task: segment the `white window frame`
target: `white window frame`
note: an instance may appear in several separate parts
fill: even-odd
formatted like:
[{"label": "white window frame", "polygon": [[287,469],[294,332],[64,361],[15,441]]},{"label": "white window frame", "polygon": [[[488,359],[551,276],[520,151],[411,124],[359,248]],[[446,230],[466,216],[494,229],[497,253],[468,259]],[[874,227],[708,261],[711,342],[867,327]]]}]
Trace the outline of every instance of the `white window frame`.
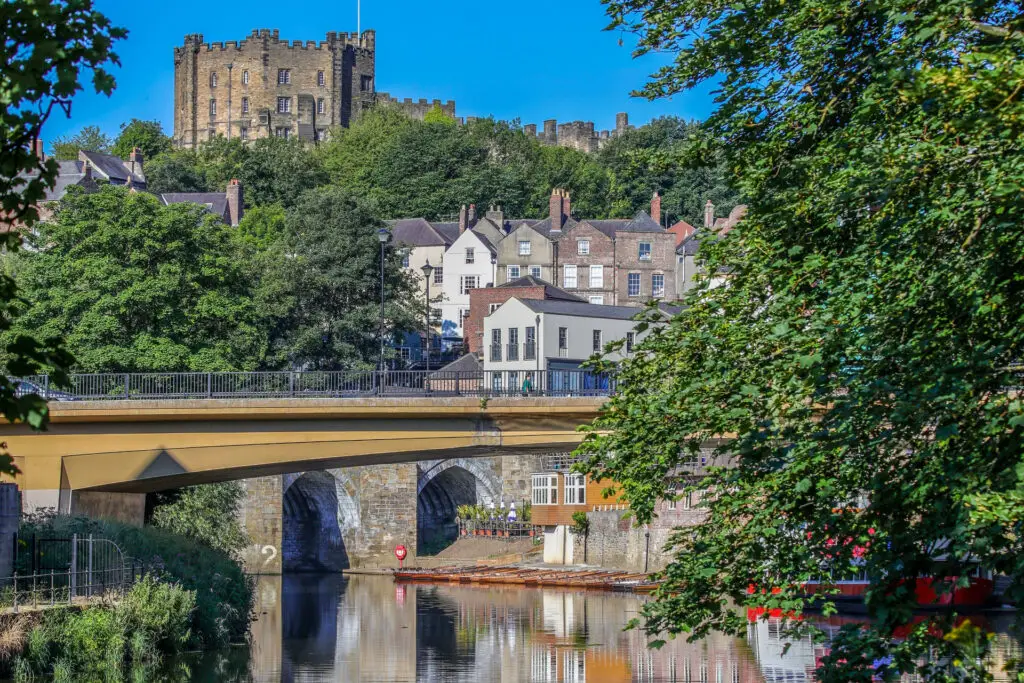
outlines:
[{"label": "white window frame", "polygon": [[[480,275],[465,275],[460,277],[460,293],[464,295],[468,294],[470,290],[479,288],[480,280]],[[467,288],[467,284],[470,280],[473,282],[473,286]]]},{"label": "white window frame", "polygon": [[488,306],[488,315],[495,312],[502,304],[498,303],[490,303]]},{"label": "white window frame", "polygon": [[215,98],[211,98],[209,102],[210,104],[209,109],[210,117],[215,118],[217,114],[217,101]]},{"label": "white window frame", "polygon": [[287,85],[291,83],[291,79],[290,75],[291,71],[290,69],[278,69],[278,85]]},{"label": "white window frame", "polygon": [[582,474],[572,474],[568,473],[564,475],[563,488],[563,500],[565,505],[586,505],[586,477]]},{"label": "white window frame", "polygon": [[518,252],[519,256],[527,256],[531,255],[532,251],[532,243],[528,240],[518,240]]},{"label": "white window frame", "polygon": [[604,287],[603,280],[603,265],[590,265],[589,284],[591,289],[601,289]]},{"label": "white window frame", "polygon": [[326,84],[325,72],[319,69],[317,77],[317,83],[319,87],[324,87]]},{"label": "white window frame", "polygon": [[218,79],[217,72],[211,72],[210,79],[210,88],[216,88],[218,84]]},{"label": "white window frame", "polygon": [[242,97],[242,113],[245,114],[249,113],[249,97]]},{"label": "white window frame", "polygon": [[533,474],[531,484],[531,500],[533,505],[558,505],[558,475],[555,473],[544,473],[542,474]]},{"label": "white window frame", "polygon": [[625,349],[627,354],[633,352],[635,344],[635,332],[627,332],[625,342]]},{"label": "white window frame", "polygon": [[652,261],[652,242],[639,242],[638,247],[638,257],[640,261]]},{"label": "white window frame", "polygon": [[240,127],[240,139],[243,141],[247,141],[249,138],[249,131],[248,127]]},{"label": "white window frame", "polygon": [[590,255],[590,239],[582,239],[577,241],[577,255]]},{"label": "white window frame", "polygon": [[604,305],[604,295],[595,295],[589,297],[589,303],[593,305]]},{"label": "white window frame", "polygon": [[435,267],[433,274],[433,284],[443,284],[443,267]]},{"label": "white window frame", "polygon": [[277,97],[277,113],[291,113],[291,97]]},{"label": "white window frame", "polygon": [[475,264],[475,247],[465,247],[465,264]]},{"label": "white window frame", "polygon": [[521,277],[521,267],[518,265],[507,265],[507,281],[511,281],[517,279]]},{"label": "white window frame", "polygon": [[317,98],[317,114],[325,114],[325,98]]},{"label": "white window frame", "polygon": [[578,283],[577,266],[572,264],[565,264],[563,267],[563,287],[566,289],[576,289]]},{"label": "white window frame", "polygon": [[[663,298],[665,295],[665,275],[662,273],[654,273],[652,276],[652,298]],[[656,283],[660,277],[660,288]]]},{"label": "white window frame", "polygon": [[[627,296],[632,297],[637,297],[642,295],[642,281],[640,273],[627,273]],[[635,278],[636,285],[636,293],[632,292],[632,285]]]},{"label": "white window frame", "polygon": [[529,268],[529,272],[532,277],[541,278],[542,276],[542,266],[535,266],[531,265]]},{"label": "white window frame", "polygon": [[244,70],[242,74],[242,84],[244,85],[248,85],[249,83],[249,72],[248,70]]},{"label": "white window frame", "polygon": [[594,329],[592,331],[592,335],[593,353],[600,353],[603,348],[603,330],[599,329]]}]

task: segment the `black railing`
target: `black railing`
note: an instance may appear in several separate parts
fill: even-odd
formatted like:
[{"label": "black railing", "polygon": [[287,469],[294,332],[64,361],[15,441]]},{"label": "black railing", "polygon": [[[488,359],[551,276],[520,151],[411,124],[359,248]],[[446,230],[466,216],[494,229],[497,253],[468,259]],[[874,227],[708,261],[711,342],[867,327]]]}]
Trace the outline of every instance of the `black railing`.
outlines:
[{"label": "black railing", "polygon": [[437,371],[404,371],[256,372],[188,373],[99,373],[70,375],[68,386],[59,389],[44,375],[15,380],[19,395],[36,393],[51,401],[174,399],[178,400],[246,398],[342,398],[438,396],[516,397],[529,396],[609,396],[616,390],[613,375],[585,370]]}]

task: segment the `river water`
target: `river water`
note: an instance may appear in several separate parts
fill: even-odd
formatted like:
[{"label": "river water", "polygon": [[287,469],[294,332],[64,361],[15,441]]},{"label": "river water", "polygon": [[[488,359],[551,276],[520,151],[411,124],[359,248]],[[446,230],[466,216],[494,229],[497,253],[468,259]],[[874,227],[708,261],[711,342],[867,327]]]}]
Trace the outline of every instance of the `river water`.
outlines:
[{"label": "river water", "polygon": [[[321,682],[583,683],[654,682],[730,683],[776,681],[808,681],[823,649],[808,642],[794,644],[784,656],[776,621],[752,623],[746,640],[715,636],[694,645],[675,639],[659,650],[648,650],[643,634],[622,629],[636,615],[646,597],[629,594],[540,589],[395,584],[389,576],[289,575],[282,577],[261,577],[257,586],[258,620],[253,624],[251,647],[213,654],[188,664],[189,681]],[[998,633],[995,643],[996,663],[1021,655],[1021,647],[1005,634],[1009,622],[988,617],[988,625]]]}]

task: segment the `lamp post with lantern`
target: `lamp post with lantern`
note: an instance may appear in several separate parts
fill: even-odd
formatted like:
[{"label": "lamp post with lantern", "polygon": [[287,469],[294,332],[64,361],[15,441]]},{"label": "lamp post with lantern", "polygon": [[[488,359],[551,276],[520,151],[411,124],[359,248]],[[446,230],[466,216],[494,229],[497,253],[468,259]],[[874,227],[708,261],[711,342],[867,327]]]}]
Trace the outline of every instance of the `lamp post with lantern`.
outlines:
[{"label": "lamp post with lantern", "polygon": [[425,281],[425,300],[426,304],[425,323],[425,369],[429,374],[430,366],[430,359],[429,357],[431,348],[430,343],[430,290],[431,278],[434,267],[430,264],[428,259],[421,269],[423,273]]}]

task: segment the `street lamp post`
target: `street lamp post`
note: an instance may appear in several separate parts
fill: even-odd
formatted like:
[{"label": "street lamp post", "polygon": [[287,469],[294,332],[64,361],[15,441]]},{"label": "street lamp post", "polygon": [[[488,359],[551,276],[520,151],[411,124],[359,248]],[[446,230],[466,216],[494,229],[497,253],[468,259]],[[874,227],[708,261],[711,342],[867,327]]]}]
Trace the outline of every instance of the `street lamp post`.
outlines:
[{"label": "street lamp post", "polygon": [[430,366],[430,361],[429,356],[431,347],[430,344],[430,284],[431,276],[434,268],[427,259],[425,265],[421,267],[425,280],[425,299],[426,303],[425,324],[425,369],[429,374]]},{"label": "street lamp post", "polygon": [[384,360],[385,346],[384,329],[385,307],[385,246],[390,238],[390,232],[385,228],[380,228],[377,232],[378,239],[380,244],[380,307],[379,330],[380,347],[379,362],[379,370],[382,374],[384,370]]}]

